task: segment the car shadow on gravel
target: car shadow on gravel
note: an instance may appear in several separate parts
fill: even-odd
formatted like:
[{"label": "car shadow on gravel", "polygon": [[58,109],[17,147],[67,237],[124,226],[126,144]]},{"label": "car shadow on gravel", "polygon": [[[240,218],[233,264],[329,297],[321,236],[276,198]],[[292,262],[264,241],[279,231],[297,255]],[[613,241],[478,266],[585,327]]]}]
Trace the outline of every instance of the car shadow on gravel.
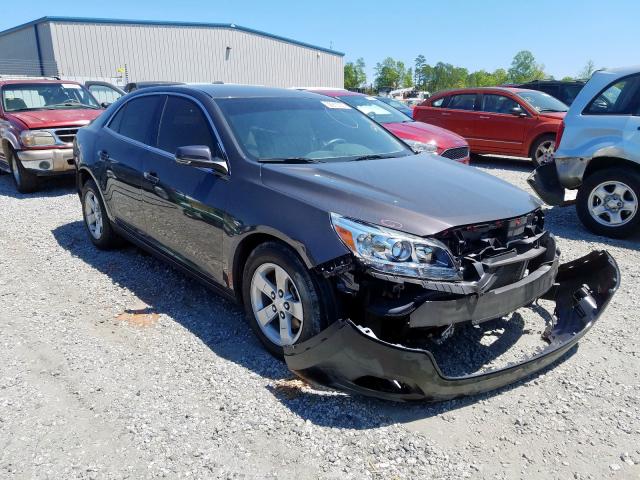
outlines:
[{"label": "car shadow on gravel", "polygon": [[54,177],[42,179],[41,185],[39,190],[35,192],[26,194],[19,193],[16,189],[11,175],[3,173],[0,177],[0,197],[3,196],[19,199],[44,198],[57,197],[67,195],[75,188],[75,176]]},{"label": "car shadow on gravel", "polygon": [[506,157],[502,157],[486,155],[473,155],[470,165],[490,170],[504,170],[518,172],[533,172],[534,166],[531,160],[524,158]]},{"label": "car shadow on gravel", "polygon": [[[52,232],[59,245],[70,254],[110,278],[112,282],[130,291],[149,307],[145,312],[167,316],[187,329],[218,356],[235,363],[268,380],[267,389],[287,408],[294,414],[317,425],[335,428],[366,429],[427,418],[470,405],[479,401],[518,387],[548,369],[529,378],[490,393],[432,404],[418,403],[411,404],[390,402],[315,388],[295,379],[284,363],[267,354],[244,319],[242,309],[233,303],[215,294],[194,280],[134,246],[127,246],[111,252],[98,251],[88,239],[82,221],[78,221],[56,227]],[[448,368],[449,375],[464,374],[478,370],[488,360],[505,352],[523,332],[523,322],[516,312],[509,322],[502,320],[488,322],[469,335],[467,341],[475,341],[487,331],[499,329],[510,330],[490,345],[482,345],[478,351],[464,354],[466,371],[459,365],[461,347],[448,351],[446,344],[435,355]],[[574,348],[557,362],[563,361],[574,352]],[[135,310],[126,309],[123,313],[127,315],[135,314]]]}]

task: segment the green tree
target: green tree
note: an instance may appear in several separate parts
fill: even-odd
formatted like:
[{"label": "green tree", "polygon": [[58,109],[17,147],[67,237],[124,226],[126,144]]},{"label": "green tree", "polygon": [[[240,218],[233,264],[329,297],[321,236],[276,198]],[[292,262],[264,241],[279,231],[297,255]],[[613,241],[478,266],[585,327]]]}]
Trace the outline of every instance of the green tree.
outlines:
[{"label": "green tree", "polygon": [[344,87],[347,89],[354,89],[361,88],[366,82],[365,64],[364,59],[360,58],[355,62],[349,62],[344,65]]},{"label": "green tree", "polygon": [[509,70],[509,81],[516,83],[521,83],[534,80],[542,79],[545,77],[544,70],[544,66],[536,63],[534,55],[530,51],[524,50],[517,53],[512,60],[511,67]]},{"label": "green tree", "polygon": [[594,62],[591,59],[587,61],[587,62],[583,69],[578,73],[578,78],[586,80],[590,79],[593,74],[596,71]]},{"label": "green tree", "polygon": [[344,88],[349,89],[357,88],[357,83],[355,69],[355,64],[352,62],[347,62],[344,66]]},{"label": "green tree", "polygon": [[364,59],[361,57],[356,60],[355,67],[356,79],[358,83],[358,87],[361,87],[366,84],[367,79],[365,70],[366,66]]},{"label": "green tree", "polygon": [[420,89],[424,87],[425,79],[424,81],[423,69],[426,64],[426,58],[422,55],[418,55],[414,62],[414,83],[416,87]]},{"label": "green tree", "polygon": [[383,87],[398,88],[399,84],[400,84],[401,76],[399,72],[398,63],[402,65],[402,70],[404,70],[404,64],[401,62],[396,62],[392,57],[388,57],[382,62],[376,64],[375,70],[376,76],[374,81],[377,91]]},{"label": "green tree", "polygon": [[413,72],[412,68],[409,68],[405,73],[402,82],[402,87],[405,88],[413,87],[414,86],[413,77]]},{"label": "green tree", "polygon": [[565,82],[569,82],[574,80],[574,78],[570,76],[566,76],[562,78],[561,81]]}]

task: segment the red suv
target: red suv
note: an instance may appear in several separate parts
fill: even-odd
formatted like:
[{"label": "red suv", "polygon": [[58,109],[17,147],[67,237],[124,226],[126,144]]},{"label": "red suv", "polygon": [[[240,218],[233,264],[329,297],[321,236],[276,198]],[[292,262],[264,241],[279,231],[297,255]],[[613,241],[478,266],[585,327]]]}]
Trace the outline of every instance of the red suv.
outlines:
[{"label": "red suv", "polygon": [[448,91],[435,94],[414,109],[414,119],[439,126],[454,131],[468,140],[472,153],[528,157],[538,165],[550,160],[555,148],[555,137],[568,108],[564,103],[549,95],[539,91],[518,88],[497,87],[493,88],[473,88]]},{"label": "red suv", "polygon": [[2,145],[0,152],[0,171],[11,173],[18,191],[25,193],[37,190],[40,177],[71,173],[75,172],[73,153],[73,141],[79,128],[88,124],[100,114],[102,109],[96,100],[86,88],[78,83],[56,80],[40,80],[27,79],[21,80],[0,81],[0,138]]},{"label": "red suv", "polygon": [[306,90],[338,99],[364,113],[409,145],[415,152],[430,152],[465,164],[469,164],[469,145],[464,138],[448,130],[416,121],[387,104],[373,97],[362,94],[341,89],[306,89]]}]

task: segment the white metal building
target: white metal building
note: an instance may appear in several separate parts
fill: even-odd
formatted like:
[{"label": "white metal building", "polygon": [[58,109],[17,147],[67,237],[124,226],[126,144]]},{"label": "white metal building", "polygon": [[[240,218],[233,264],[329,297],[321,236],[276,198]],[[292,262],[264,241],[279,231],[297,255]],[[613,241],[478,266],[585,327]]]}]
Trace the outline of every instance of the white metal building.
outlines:
[{"label": "white metal building", "polygon": [[128,82],[151,80],[191,82],[209,82],[218,81],[284,87],[313,85],[343,88],[343,53],[232,24],[172,22],[60,17],[44,17],[34,21],[0,32],[0,75],[59,76],[64,79],[87,80],[103,80],[122,85]]}]

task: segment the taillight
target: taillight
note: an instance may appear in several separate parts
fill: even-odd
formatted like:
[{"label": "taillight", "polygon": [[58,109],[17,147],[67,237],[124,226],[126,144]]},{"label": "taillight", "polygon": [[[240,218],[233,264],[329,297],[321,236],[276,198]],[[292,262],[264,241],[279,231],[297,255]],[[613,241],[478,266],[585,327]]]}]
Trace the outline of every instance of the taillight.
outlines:
[{"label": "taillight", "polygon": [[564,121],[562,121],[558,130],[556,134],[555,145],[555,150],[557,151],[559,147],[564,131],[565,127],[565,125]]}]

